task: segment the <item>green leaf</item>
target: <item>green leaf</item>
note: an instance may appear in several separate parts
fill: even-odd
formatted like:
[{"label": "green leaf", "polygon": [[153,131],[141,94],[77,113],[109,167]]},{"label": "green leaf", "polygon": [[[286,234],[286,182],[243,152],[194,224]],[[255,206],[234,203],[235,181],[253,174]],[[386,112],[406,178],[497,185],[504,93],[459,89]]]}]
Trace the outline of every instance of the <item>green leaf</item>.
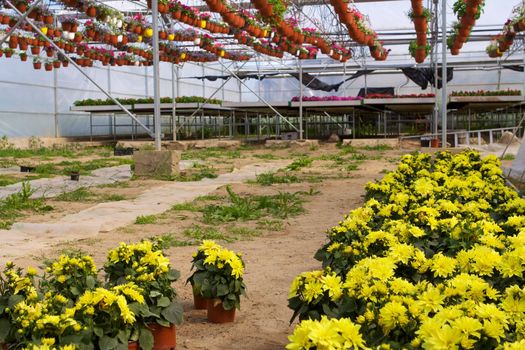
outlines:
[{"label": "green leaf", "polygon": [[79,289],[75,286],[71,286],[70,289],[71,293],[75,296],[79,296],[81,294]]},{"label": "green leaf", "polygon": [[4,343],[5,342],[11,328],[11,325],[9,320],[5,319],[0,319],[0,343]]},{"label": "green leaf", "polygon": [[217,296],[220,297],[228,294],[229,293],[229,289],[227,285],[221,284],[220,283],[217,287]]},{"label": "green leaf", "polygon": [[165,307],[169,306],[171,302],[170,299],[164,296],[160,298],[159,298],[157,302],[157,306],[161,307]]},{"label": "green leaf", "polygon": [[128,348],[128,342],[124,343],[119,342],[116,347],[115,350],[127,350]]},{"label": "green leaf", "polygon": [[156,290],[152,290],[149,294],[149,295],[151,298],[155,298],[162,295],[162,293]]},{"label": "green leaf", "polygon": [[152,333],[149,329],[143,328],[142,328],[140,332],[139,340],[140,348],[143,350],[150,350],[153,348],[154,340]]},{"label": "green leaf", "polygon": [[100,350],[111,350],[116,348],[118,344],[118,339],[107,336],[102,336],[99,340],[99,344]]},{"label": "green leaf", "polygon": [[8,302],[8,307],[13,308],[15,305],[24,300],[24,297],[21,295],[13,295],[9,297]]},{"label": "green leaf", "polygon": [[96,279],[92,276],[87,276],[86,279],[86,285],[88,289],[94,289],[96,285]]},{"label": "green leaf", "polygon": [[102,328],[98,327],[94,327],[93,330],[94,334],[98,337],[100,338],[101,337],[104,335],[104,332]]},{"label": "green leaf", "polygon": [[168,272],[167,276],[169,280],[174,281],[178,280],[180,277],[180,272],[174,269],[170,269]]},{"label": "green leaf", "polygon": [[174,300],[170,305],[163,310],[162,309],[161,315],[169,322],[173,324],[177,324],[178,325],[182,323],[183,317],[183,309],[181,304]]},{"label": "green leaf", "polygon": [[118,331],[117,337],[120,343],[125,344],[127,344],[129,340],[130,336],[130,331],[125,329]]}]

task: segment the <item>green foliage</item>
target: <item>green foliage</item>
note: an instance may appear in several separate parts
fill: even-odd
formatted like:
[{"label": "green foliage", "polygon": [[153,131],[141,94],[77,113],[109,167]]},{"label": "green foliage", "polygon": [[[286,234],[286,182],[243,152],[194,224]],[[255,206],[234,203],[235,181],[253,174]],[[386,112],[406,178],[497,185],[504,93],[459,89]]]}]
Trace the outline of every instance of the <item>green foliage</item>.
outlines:
[{"label": "green foliage", "polygon": [[219,158],[236,159],[241,158],[241,152],[238,150],[230,150],[222,148],[216,147],[208,147],[210,148],[199,149],[184,151],[182,154],[182,159],[186,160],[190,160],[195,159],[205,160],[209,158]]},{"label": "green foliage", "polygon": [[[216,99],[207,99],[202,97],[196,96],[183,96],[176,98],[176,103],[203,103],[205,102],[209,104],[222,104],[222,100]],[[111,105],[115,105],[114,100],[107,98],[109,99],[88,99],[75,101],[74,104],[76,106],[96,106]],[[124,105],[147,104],[153,104],[153,98],[117,98],[115,99]],[[161,103],[172,103],[173,99],[169,97],[161,97]]]},{"label": "green foliage", "polygon": [[268,215],[281,218],[285,218],[297,215],[305,211],[302,206],[303,200],[300,193],[294,193],[280,192],[276,195],[244,196],[240,196],[233,192],[230,187],[227,187],[230,205],[208,205],[203,208],[203,216],[204,222],[211,224],[213,223],[228,222],[240,220],[255,220]]},{"label": "green foliage", "polygon": [[194,204],[195,203],[189,202],[185,202],[183,203],[179,203],[172,206],[171,210],[178,211],[185,211],[196,212],[200,210],[201,209]]},{"label": "green foliage", "polygon": [[297,183],[302,181],[296,176],[287,174],[283,175],[277,175],[273,173],[262,173],[264,174],[257,175],[255,182],[260,185],[267,186],[274,184],[282,184]]},{"label": "green foliage", "polygon": [[154,215],[140,215],[142,216],[138,216],[135,221],[135,224],[142,225],[149,224],[153,224],[157,222],[157,217]]},{"label": "green foliage", "polygon": [[29,184],[29,183],[23,183],[20,192],[12,194],[0,201],[0,229],[8,229],[13,224],[14,220],[22,216],[26,212],[44,212],[52,210],[54,209],[50,206],[46,205],[44,199],[30,199],[34,192]]},{"label": "green foliage", "polygon": [[196,243],[192,241],[182,241],[177,239],[173,233],[165,233],[165,234],[158,236],[150,237],[149,240],[153,242],[159,249],[164,250],[174,247],[178,247],[194,245]]},{"label": "green foliage", "polygon": [[182,234],[187,237],[193,239],[198,242],[204,240],[212,239],[213,240],[220,240],[228,242],[232,242],[236,240],[228,236],[222,233],[216,228],[211,226],[192,225],[192,226],[184,230]]},{"label": "green foliage", "polygon": [[310,166],[313,162],[313,159],[306,157],[301,157],[298,159],[294,160],[291,164],[286,167],[286,170],[293,171],[299,170],[299,169]]},{"label": "green foliage", "polygon": [[102,158],[100,159],[96,159],[85,162],[77,161],[64,161],[57,163],[47,163],[39,165],[35,167],[35,172],[39,174],[48,175],[64,175],[68,176],[71,172],[76,171],[83,175],[89,175],[94,170],[107,167],[111,167],[128,164],[133,164],[133,160],[125,158]]},{"label": "green foliage", "polygon": [[81,202],[91,200],[95,195],[94,193],[83,187],[82,187],[70,192],[65,192],[55,197],[55,199],[59,201],[76,202]]}]

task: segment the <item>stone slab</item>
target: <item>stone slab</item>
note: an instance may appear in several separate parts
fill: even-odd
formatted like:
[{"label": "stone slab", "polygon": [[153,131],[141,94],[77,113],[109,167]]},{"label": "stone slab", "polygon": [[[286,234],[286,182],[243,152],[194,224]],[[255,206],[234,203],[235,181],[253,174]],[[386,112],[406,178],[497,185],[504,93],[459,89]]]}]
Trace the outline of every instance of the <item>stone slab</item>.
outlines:
[{"label": "stone slab", "polygon": [[153,177],[177,175],[180,171],[179,166],[181,155],[180,151],[170,150],[163,150],[159,151],[140,151],[134,152],[133,158],[135,163],[135,170],[134,168],[135,175],[143,177]]},{"label": "stone slab", "polygon": [[364,147],[368,147],[366,146],[373,147],[383,145],[389,146],[390,147],[395,148],[399,147],[399,139],[346,139],[344,140],[343,141],[343,146]]}]

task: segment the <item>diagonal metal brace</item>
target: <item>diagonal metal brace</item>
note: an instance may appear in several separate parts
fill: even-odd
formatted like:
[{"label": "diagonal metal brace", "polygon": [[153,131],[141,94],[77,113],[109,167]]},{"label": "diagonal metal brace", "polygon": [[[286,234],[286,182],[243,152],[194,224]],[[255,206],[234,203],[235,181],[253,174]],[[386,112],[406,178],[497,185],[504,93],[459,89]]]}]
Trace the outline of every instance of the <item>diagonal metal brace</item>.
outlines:
[{"label": "diagonal metal brace", "polygon": [[224,65],[224,64],[221,59],[219,59],[219,63],[231,74],[245,87],[256,96],[275,113],[294,129],[298,132],[300,132],[298,128],[294,125],[286,118],[280,113],[269,103],[252,89],[243,81],[230,69]]},{"label": "diagonal metal brace", "polygon": [[36,0],[28,9],[18,20],[16,24],[9,30],[7,31],[5,36],[1,39],[0,40],[0,48],[4,42],[5,43],[10,36],[16,29],[20,27],[23,22],[32,11],[32,10],[36,8],[42,0]]}]

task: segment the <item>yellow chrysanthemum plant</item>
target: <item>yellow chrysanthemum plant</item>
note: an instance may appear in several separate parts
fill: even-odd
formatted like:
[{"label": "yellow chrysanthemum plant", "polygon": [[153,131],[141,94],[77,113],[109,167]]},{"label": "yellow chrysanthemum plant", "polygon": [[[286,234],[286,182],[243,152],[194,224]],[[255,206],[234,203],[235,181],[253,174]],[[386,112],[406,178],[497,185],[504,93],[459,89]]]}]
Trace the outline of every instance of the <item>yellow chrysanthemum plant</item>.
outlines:
[{"label": "yellow chrysanthemum plant", "polygon": [[167,327],[173,324],[180,325],[183,319],[183,308],[172,285],[180,276],[179,272],[171,268],[169,259],[164,255],[159,245],[146,240],[135,244],[129,244],[121,243],[119,247],[109,252],[104,268],[107,284],[117,286],[124,283],[134,283],[142,289],[146,308],[142,307],[138,311],[145,316],[140,319],[144,325],[141,332],[142,339],[140,343],[142,348],[152,340],[148,325],[154,323]]},{"label": "yellow chrysanthemum plant", "polygon": [[[482,159],[477,152],[466,151],[459,154],[438,153],[433,160],[430,155],[414,154],[403,156],[397,170],[387,174],[380,182],[367,184],[366,201],[363,206],[354,210],[328,233],[328,241],[315,255],[323,264],[325,271],[302,274],[292,283],[290,305],[301,320],[319,322],[323,316],[335,319],[347,318],[359,325],[366,347],[387,349],[519,349],[525,337],[525,200],[505,184],[498,159],[490,156]],[[329,294],[334,287],[343,289],[339,298]],[[311,349],[312,345],[290,345],[289,349]],[[343,349],[340,342],[333,342],[328,348]],[[290,337],[291,344],[297,344],[296,338]],[[300,337],[309,337],[304,331]],[[332,276],[335,272],[340,281]]]},{"label": "yellow chrysanthemum plant", "polygon": [[[134,283],[130,282],[106,289],[102,287],[87,291],[79,297],[74,307],[66,309],[64,313],[73,317],[78,322],[84,326],[83,330],[72,337],[75,345],[82,345],[84,339],[89,339],[88,347],[94,347],[101,350],[127,349],[129,341],[142,341],[138,320],[142,316],[140,312],[141,306],[145,305],[144,291]],[[143,348],[150,349],[147,341]]]},{"label": "yellow chrysanthemum plant", "polygon": [[240,254],[224,248],[213,241],[205,239],[193,257],[192,268],[196,271],[186,280],[192,284],[194,292],[199,294],[206,299],[221,299],[224,310],[240,309],[240,297],[246,293],[246,287],[243,280],[244,266],[245,266]]},{"label": "yellow chrysanthemum plant", "polygon": [[0,343],[10,344],[15,342],[23,336],[18,331],[16,323],[17,316],[14,311],[14,307],[18,304],[25,301],[29,303],[36,303],[42,298],[38,292],[35,281],[36,270],[30,267],[26,273],[20,268],[15,266],[12,262],[8,262],[0,275]]},{"label": "yellow chrysanthemum plant", "polygon": [[86,290],[93,290],[100,286],[97,276],[98,272],[92,257],[78,253],[74,253],[67,255],[61,255],[57,260],[45,262],[45,274],[40,284],[42,289],[46,292],[57,293],[62,295],[70,300],[74,303]]},{"label": "yellow chrysanthemum plant", "polygon": [[292,323],[297,316],[300,320],[313,319],[319,319],[321,315],[330,314],[332,309],[338,309],[340,301],[343,295],[343,285],[341,277],[337,275],[329,269],[302,273],[293,280],[288,297],[289,306],[294,312],[291,321]]}]

